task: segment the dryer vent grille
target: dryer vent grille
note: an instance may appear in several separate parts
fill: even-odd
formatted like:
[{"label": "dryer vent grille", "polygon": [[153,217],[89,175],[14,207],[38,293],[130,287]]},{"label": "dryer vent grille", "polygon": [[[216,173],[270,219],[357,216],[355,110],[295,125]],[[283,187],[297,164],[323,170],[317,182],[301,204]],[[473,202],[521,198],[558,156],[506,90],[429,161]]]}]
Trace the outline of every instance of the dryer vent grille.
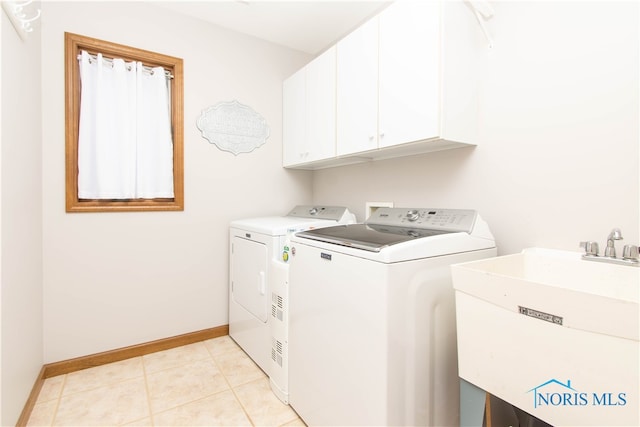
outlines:
[{"label": "dryer vent grille", "polygon": [[272,360],[276,363],[281,367],[282,367],[283,361],[283,357],[282,355],[283,351],[283,347],[282,342],[274,338],[272,340],[272,345],[271,354]]},{"label": "dryer vent grille", "polygon": [[283,300],[282,296],[279,295],[274,292],[273,294],[272,292],[272,303],[282,310],[283,307]]},{"label": "dryer vent grille", "polygon": [[271,313],[272,317],[273,317],[281,321],[283,321],[283,298],[279,295],[274,292],[272,294],[272,300]]}]

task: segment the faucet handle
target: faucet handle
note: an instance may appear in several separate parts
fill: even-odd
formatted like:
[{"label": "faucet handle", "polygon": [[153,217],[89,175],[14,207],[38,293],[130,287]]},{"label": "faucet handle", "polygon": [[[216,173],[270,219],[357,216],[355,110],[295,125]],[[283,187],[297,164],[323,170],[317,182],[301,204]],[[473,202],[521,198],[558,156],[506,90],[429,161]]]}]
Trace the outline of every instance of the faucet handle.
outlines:
[{"label": "faucet handle", "polygon": [[634,245],[625,245],[623,249],[623,259],[626,260],[638,260],[639,252],[638,246]]},{"label": "faucet handle", "polygon": [[585,255],[588,256],[598,256],[599,247],[597,242],[591,241],[583,241],[585,242],[580,242],[580,247],[584,249],[585,249]]}]

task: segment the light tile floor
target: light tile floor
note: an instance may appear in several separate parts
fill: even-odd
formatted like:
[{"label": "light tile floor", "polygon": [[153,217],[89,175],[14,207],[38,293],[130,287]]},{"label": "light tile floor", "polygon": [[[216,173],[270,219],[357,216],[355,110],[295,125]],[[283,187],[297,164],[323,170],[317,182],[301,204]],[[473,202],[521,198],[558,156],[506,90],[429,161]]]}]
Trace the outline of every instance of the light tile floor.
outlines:
[{"label": "light tile floor", "polygon": [[147,355],[46,379],[28,423],[29,426],[250,426],[305,426],[303,422],[289,406],[281,403],[271,391],[268,378],[231,338],[225,336]]}]

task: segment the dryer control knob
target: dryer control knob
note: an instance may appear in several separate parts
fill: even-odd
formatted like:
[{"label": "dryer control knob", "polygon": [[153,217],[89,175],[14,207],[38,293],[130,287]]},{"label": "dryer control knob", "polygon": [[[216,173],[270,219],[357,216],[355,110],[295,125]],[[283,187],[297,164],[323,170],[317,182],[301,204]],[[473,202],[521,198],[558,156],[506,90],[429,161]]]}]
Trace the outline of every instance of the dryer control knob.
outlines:
[{"label": "dryer control knob", "polygon": [[309,212],[310,215],[315,215],[319,212],[318,211],[317,207],[314,207],[310,209]]},{"label": "dryer control knob", "polygon": [[417,210],[411,210],[407,212],[406,216],[408,220],[412,222],[416,221],[419,217],[419,211]]}]

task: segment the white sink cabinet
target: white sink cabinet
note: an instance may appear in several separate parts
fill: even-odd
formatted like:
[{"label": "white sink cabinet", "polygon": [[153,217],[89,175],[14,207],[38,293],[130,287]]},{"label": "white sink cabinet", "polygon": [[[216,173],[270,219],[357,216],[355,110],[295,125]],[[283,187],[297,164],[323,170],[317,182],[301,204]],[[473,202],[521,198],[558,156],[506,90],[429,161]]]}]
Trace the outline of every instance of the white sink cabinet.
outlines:
[{"label": "white sink cabinet", "polygon": [[455,287],[459,377],[540,419],[554,426],[589,426],[640,425],[640,390],[639,371],[640,363],[639,322],[640,268],[584,261],[579,253],[535,248],[516,254],[452,266],[452,280]]}]

